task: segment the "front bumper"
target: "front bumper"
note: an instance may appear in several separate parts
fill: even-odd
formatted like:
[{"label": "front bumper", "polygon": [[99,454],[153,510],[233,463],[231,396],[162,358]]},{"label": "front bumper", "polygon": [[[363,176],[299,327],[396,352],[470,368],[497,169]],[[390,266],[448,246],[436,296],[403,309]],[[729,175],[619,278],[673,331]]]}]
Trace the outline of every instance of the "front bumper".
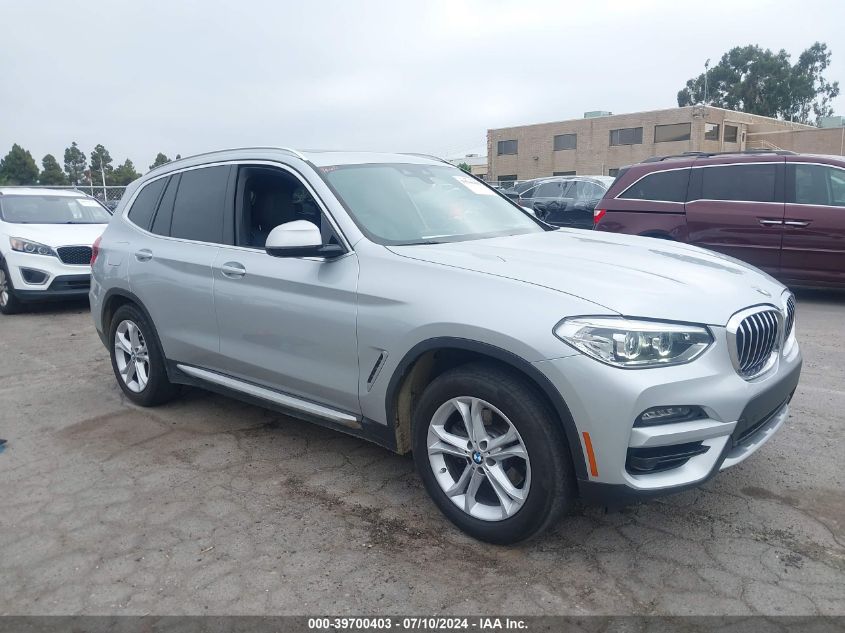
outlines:
[{"label": "front bumper", "polygon": [[[16,297],[25,302],[48,301],[82,298],[88,296],[90,281],[90,266],[64,264],[57,257],[9,251],[4,256]],[[34,278],[38,282],[33,284]]]},{"label": "front bumper", "polygon": [[[802,361],[797,343],[793,342],[768,374],[752,381],[741,379],[732,366],[727,348],[727,337],[724,328],[711,328],[716,341],[706,353],[691,363],[674,367],[628,370],[608,366],[582,355],[534,363],[558,389],[570,408],[582,445],[587,474],[579,483],[581,495],[587,500],[612,505],[639,498],[663,495],[699,485],[720,471],[744,460],[769,440],[788,417],[788,403],[798,383]],[[652,426],[634,426],[635,418],[651,407],[698,406],[705,414],[699,419]],[[678,465],[648,472],[633,467],[633,457],[658,454],[675,455],[688,452],[690,457],[678,460]],[[593,462],[589,461],[589,447],[593,451]],[[591,439],[588,447],[585,434]]]}]

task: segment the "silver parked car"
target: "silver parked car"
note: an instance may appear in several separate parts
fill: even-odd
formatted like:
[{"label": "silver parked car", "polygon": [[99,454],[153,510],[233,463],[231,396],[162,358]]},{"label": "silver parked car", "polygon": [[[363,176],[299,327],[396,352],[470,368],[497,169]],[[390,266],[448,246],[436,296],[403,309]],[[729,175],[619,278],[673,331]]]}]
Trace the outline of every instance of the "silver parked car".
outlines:
[{"label": "silver parked car", "polygon": [[228,394],[376,442],[401,454],[412,450],[422,482],[440,510],[459,527],[479,539],[506,544],[534,535],[556,521],[579,497],[607,504],[672,492],[698,484],[753,454],[784,423],[802,362],[794,331],[794,301],[784,286],[747,264],[694,247],[646,238],[554,228],[538,221],[504,196],[450,164],[417,155],[296,151],[264,148],[222,151],[168,163],[130,184],[106,232],[94,247],[91,304],[95,325],[109,351],[119,385],[131,401],[146,407],[169,401],[185,383]]}]

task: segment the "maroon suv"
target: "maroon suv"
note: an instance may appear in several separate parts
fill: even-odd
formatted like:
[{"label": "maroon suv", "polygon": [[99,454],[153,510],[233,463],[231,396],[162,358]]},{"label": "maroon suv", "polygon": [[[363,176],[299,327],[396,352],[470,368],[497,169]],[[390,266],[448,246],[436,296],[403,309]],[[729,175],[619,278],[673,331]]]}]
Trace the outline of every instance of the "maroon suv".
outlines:
[{"label": "maroon suv", "polygon": [[594,229],[656,237],[681,241],[724,253],[753,264],[788,284],[815,286],[845,286],[845,159],[840,157],[798,154],[778,151],[719,154],[694,153],[651,159],[622,170],[594,212]]}]

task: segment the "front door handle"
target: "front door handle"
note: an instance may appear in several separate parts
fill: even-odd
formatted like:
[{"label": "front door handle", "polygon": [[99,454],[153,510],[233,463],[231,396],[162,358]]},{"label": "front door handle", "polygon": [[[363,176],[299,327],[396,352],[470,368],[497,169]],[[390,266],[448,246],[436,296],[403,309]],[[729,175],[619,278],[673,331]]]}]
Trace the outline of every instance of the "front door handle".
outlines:
[{"label": "front door handle", "polygon": [[228,278],[236,279],[244,277],[246,273],[245,267],[241,264],[237,262],[226,262],[221,267],[221,273]]},{"label": "front door handle", "polygon": [[153,258],[153,254],[151,250],[147,249],[142,249],[135,252],[135,257],[137,261],[141,262],[145,262],[149,261]]},{"label": "front door handle", "polygon": [[785,226],[798,227],[805,227],[809,225],[810,221],[787,220],[783,222]]},{"label": "front door handle", "polygon": [[768,226],[781,225],[784,223],[782,220],[767,219],[759,219],[759,223],[764,226]]}]

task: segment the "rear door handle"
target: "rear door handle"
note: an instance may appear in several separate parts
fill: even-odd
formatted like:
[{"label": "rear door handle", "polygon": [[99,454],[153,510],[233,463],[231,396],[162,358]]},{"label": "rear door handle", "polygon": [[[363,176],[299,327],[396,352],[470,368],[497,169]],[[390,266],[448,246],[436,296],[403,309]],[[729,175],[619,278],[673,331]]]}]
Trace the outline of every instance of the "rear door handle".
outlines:
[{"label": "rear door handle", "polygon": [[809,225],[810,221],[787,220],[783,222],[784,225],[794,227],[805,227]]},{"label": "rear door handle", "polygon": [[149,261],[153,258],[153,254],[151,250],[147,249],[142,249],[135,252],[135,257],[137,261],[141,262],[145,262]]},{"label": "rear door handle", "polygon": [[765,219],[759,219],[759,223],[764,226],[784,225],[783,224],[785,223],[781,220]]},{"label": "rear door handle", "polygon": [[236,279],[244,277],[246,273],[245,267],[241,264],[237,262],[226,262],[221,267],[221,273],[228,278]]}]

